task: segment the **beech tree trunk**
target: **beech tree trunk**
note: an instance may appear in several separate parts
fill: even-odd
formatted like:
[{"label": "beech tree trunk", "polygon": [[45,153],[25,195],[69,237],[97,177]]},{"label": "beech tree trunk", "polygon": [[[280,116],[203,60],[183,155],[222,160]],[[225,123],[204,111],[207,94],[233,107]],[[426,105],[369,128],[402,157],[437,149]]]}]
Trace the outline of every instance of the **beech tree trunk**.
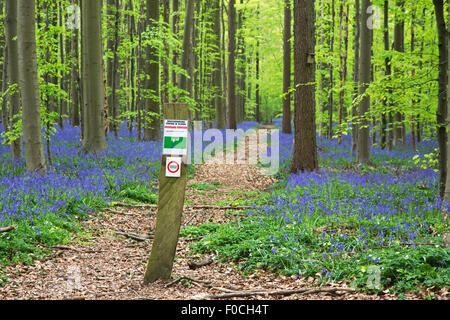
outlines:
[{"label": "beech tree trunk", "polygon": [[[394,50],[403,53],[404,51],[404,18],[396,14],[396,18],[394,30]],[[404,137],[403,136],[403,128],[402,130],[403,122],[403,115],[399,112],[395,112],[394,117],[394,146],[398,146],[403,144]],[[404,8],[404,0],[400,0],[396,2],[396,6],[403,14]],[[394,75],[399,76],[399,70],[394,70]]]},{"label": "beech tree trunk", "polygon": [[[145,109],[144,117],[145,121],[144,132],[144,140],[148,141],[155,140],[161,136],[160,127],[160,100],[159,81],[160,73],[158,48],[147,45],[146,50],[146,54],[145,69],[146,77],[144,81],[144,88],[146,89],[144,101]],[[154,32],[158,31],[159,11],[159,0],[147,0],[146,5],[146,15],[147,23]]]},{"label": "beech tree trunk", "polygon": [[[355,101],[358,95],[359,91],[359,74],[360,36],[361,25],[360,20],[360,0],[355,0],[355,23],[354,46],[354,56],[353,77],[354,87],[353,101]],[[357,117],[358,115],[358,106],[352,102],[352,154],[357,151],[358,139],[358,130],[359,126]]]},{"label": "beech tree trunk", "polygon": [[[8,61],[7,62],[7,82],[9,86],[18,85],[19,83],[19,66],[17,58],[19,53],[18,50],[18,41],[14,40],[17,35],[17,12],[17,7],[18,5],[17,0],[6,0],[6,22],[5,27],[6,45]],[[11,127],[15,126],[19,120],[18,116],[20,112],[20,97],[18,88],[17,87],[9,97],[10,109]],[[11,155],[14,160],[18,160],[21,158],[22,148],[22,139],[19,137],[11,142]]]},{"label": "beech tree trunk", "polygon": [[437,125],[437,131],[439,150],[439,157],[438,161],[439,171],[439,191],[441,198],[444,198],[446,177],[447,177],[447,168],[446,164],[447,160],[447,134],[446,130],[447,125],[446,122],[448,113],[447,108],[447,90],[448,78],[447,74],[448,64],[448,35],[445,22],[443,4],[443,0],[433,0],[435,11],[438,35],[439,59],[439,73],[438,84],[439,88],[438,101],[438,106],[436,115]]},{"label": "beech tree trunk", "polygon": [[291,19],[291,7],[290,0],[285,0],[284,15],[284,23],[283,46],[283,91],[285,95],[283,98],[283,111],[282,132],[288,134],[292,133],[291,126],[291,95],[289,92],[291,84]]},{"label": "beech tree trunk", "polygon": [[[371,77],[371,65],[370,30],[367,23],[369,17],[367,10],[370,5],[370,0],[362,0],[361,13],[361,36],[360,61],[359,80],[360,94],[364,95],[368,87]],[[360,124],[358,134],[357,161],[361,163],[368,163],[370,156],[370,127],[369,129],[370,121],[368,115],[370,104],[370,96],[365,95],[359,104],[359,116]]]},{"label": "beech tree trunk", "polygon": [[[226,125],[225,118],[224,102],[222,84],[222,60],[220,51],[218,50],[214,58],[213,64],[212,79],[212,84],[214,88],[215,92],[214,98],[214,102],[216,113],[216,127],[219,129],[224,129]],[[214,46],[219,49],[221,44],[220,11],[221,0],[214,0],[213,5],[213,24],[214,42]]]},{"label": "beech tree trunk", "polygon": [[235,93],[236,85],[235,81],[236,79],[235,65],[236,51],[236,15],[235,0],[229,0],[228,19],[228,51],[229,55],[228,62],[228,91],[229,121],[229,125],[230,129],[236,129],[236,91]]},{"label": "beech tree trunk", "polygon": [[294,116],[295,134],[293,160],[291,168],[291,173],[297,173],[300,171],[313,171],[318,169],[318,160],[316,138],[315,107],[315,64],[314,60],[315,44],[315,23],[314,0],[297,0],[294,5],[294,76],[297,87],[295,93],[295,112]]},{"label": "beech tree trunk", "polygon": [[27,170],[33,172],[42,172],[46,171],[46,166],[41,129],[41,122],[38,75],[37,70],[35,18],[35,0],[17,0],[19,16],[18,14],[17,36],[18,48],[19,68],[20,90],[22,99],[23,117],[23,135],[25,150],[25,157]]},{"label": "beech tree trunk", "polygon": [[83,140],[83,148],[86,153],[99,153],[106,148],[106,143],[104,123],[104,88],[102,60],[103,62],[102,45],[101,20],[101,12],[102,6],[100,1],[82,0],[82,58],[83,110],[83,125],[84,129]]}]

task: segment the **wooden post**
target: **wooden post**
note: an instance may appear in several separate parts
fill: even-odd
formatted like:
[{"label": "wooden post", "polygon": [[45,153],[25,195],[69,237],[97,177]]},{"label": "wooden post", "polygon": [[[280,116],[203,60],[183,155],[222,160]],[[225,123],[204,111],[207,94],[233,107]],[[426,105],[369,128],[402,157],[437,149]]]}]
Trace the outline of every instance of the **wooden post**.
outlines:
[{"label": "wooden post", "polygon": [[[155,234],[151,252],[144,279],[144,285],[159,279],[169,279],[171,275],[178,239],[184,202],[185,193],[185,189],[187,181],[187,166],[185,162],[181,166],[181,177],[177,178],[172,178],[166,177],[166,155],[162,156],[159,178],[159,190],[158,209]],[[164,119],[177,120],[188,120],[188,105],[179,103],[171,103],[164,106]]]}]

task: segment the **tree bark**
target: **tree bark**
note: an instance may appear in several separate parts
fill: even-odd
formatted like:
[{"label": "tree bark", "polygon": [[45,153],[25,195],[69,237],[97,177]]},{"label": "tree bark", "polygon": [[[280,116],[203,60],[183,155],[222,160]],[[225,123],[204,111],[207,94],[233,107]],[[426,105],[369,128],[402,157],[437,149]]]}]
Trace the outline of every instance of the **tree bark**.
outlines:
[{"label": "tree bark", "polygon": [[353,74],[354,92],[352,101],[352,153],[357,151],[358,139],[358,130],[359,126],[357,118],[358,114],[358,106],[354,102],[357,98],[359,91],[359,75],[360,35],[361,26],[360,19],[360,0],[355,0],[355,23],[354,46],[354,59]]},{"label": "tree bark", "polygon": [[[175,37],[177,37],[179,28],[179,0],[172,0],[172,14],[173,12],[172,21],[172,32]],[[178,64],[178,60],[179,54],[177,50],[176,49],[172,51],[172,63],[174,66]],[[172,71],[172,83],[173,87],[177,87],[178,86],[177,73],[174,71]],[[177,100],[176,96],[173,100]]]},{"label": "tree bark", "polygon": [[[19,54],[18,49],[18,41],[13,39],[18,35],[17,5],[18,6],[17,0],[6,0],[6,19],[5,30],[7,54],[8,58],[7,71],[7,77],[9,86],[18,85],[19,83],[19,66],[17,58]],[[13,91],[9,98],[10,108],[10,124],[11,128],[15,126],[19,120],[18,116],[20,112],[20,100],[19,89],[17,86]],[[20,136],[11,142],[11,155],[14,160],[18,160],[21,158],[22,150],[22,140]]]},{"label": "tree bark", "polygon": [[[213,63],[212,80],[212,85],[214,89],[214,102],[216,113],[216,127],[219,129],[225,129],[226,124],[225,121],[225,116],[224,103],[222,83],[222,60],[220,50],[219,49],[214,57]],[[214,43],[214,47],[220,49],[221,45],[221,39],[220,16],[220,10],[221,0],[214,0],[213,5],[213,23]]]},{"label": "tree bark", "polygon": [[[329,119],[328,120],[328,138],[332,140],[333,134],[333,109],[334,105],[333,94],[334,79],[333,72],[333,67],[334,67],[333,63],[330,63],[329,66],[330,89],[329,91],[328,114]],[[333,56],[334,52],[334,39],[335,17],[335,2],[336,1],[332,0],[331,5],[331,10],[332,20],[331,27],[330,46],[329,44],[331,58]]]},{"label": "tree bark", "polygon": [[314,60],[315,46],[315,23],[314,0],[297,0],[294,5],[294,78],[297,85],[295,93],[295,112],[294,116],[295,132],[295,137],[293,159],[291,170],[292,174],[301,171],[313,171],[318,169],[318,160],[316,140],[315,105],[315,64]]},{"label": "tree bark", "polygon": [[339,127],[338,132],[338,143],[341,144],[342,142],[342,127],[345,113],[344,110],[345,87],[347,72],[347,61],[348,39],[348,31],[349,17],[348,19],[349,11],[349,5],[346,6],[346,11],[344,11],[344,1],[340,7],[340,40],[339,44],[340,62],[340,78],[341,86],[339,94],[339,118],[338,123]]},{"label": "tree bark", "polygon": [[[157,139],[161,136],[160,127],[160,110],[159,71],[159,49],[150,45],[146,46],[146,54],[145,69],[146,77],[144,83],[145,93],[144,104],[146,107],[145,113],[144,140],[148,141]],[[159,0],[147,0],[146,5],[146,14],[147,24],[153,32],[158,32],[159,10]]]},{"label": "tree bark", "polygon": [[82,0],[82,63],[83,105],[83,119],[84,125],[83,148],[86,153],[101,153],[106,147],[106,143],[104,125],[104,89],[102,60],[103,62],[102,47],[101,18],[101,1]]},{"label": "tree bark", "polygon": [[284,22],[283,45],[283,92],[285,96],[283,98],[283,113],[282,128],[282,132],[289,135],[292,131],[291,126],[291,95],[289,92],[291,84],[291,19],[291,7],[290,0],[285,0],[284,11]]},{"label": "tree bark", "polygon": [[35,0],[17,0],[18,7],[17,8],[20,13],[17,26],[20,88],[23,108],[23,132],[25,151],[25,157],[27,170],[33,172],[42,172],[46,171],[46,163],[44,153],[41,129],[41,122],[38,75],[37,70],[36,43],[35,20]]},{"label": "tree bark", "polygon": [[438,143],[439,147],[439,157],[438,161],[439,171],[439,191],[441,198],[445,198],[445,185],[447,174],[447,131],[446,133],[447,125],[447,117],[448,113],[447,108],[447,90],[448,78],[447,74],[448,66],[448,35],[445,22],[443,4],[443,0],[433,0],[435,11],[438,35],[439,59],[439,73],[438,84],[439,82],[438,106],[436,114]]},{"label": "tree bark", "polygon": [[[394,34],[394,50],[403,54],[404,50],[404,20],[402,16],[396,15],[395,21]],[[402,113],[397,111],[394,115],[394,146],[398,146],[403,144],[403,134],[402,125],[403,121],[402,117]],[[396,2],[396,6],[401,13],[405,12],[404,11],[404,0],[400,0]],[[394,70],[395,77],[399,76],[400,70]]]},{"label": "tree bark", "polygon": [[370,124],[369,117],[370,97],[365,94],[370,82],[371,59],[370,36],[370,30],[367,23],[369,17],[367,11],[367,10],[370,5],[370,0],[362,0],[361,15],[361,35],[360,62],[359,79],[360,95],[364,95],[359,105],[359,115],[360,125],[358,135],[357,160],[360,163],[368,163],[370,159]]},{"label": "tree bark", "polygon": [[236,129],[236,99],[235,84],[236,76],[235,69],[236,47],[236,15],[235,0],[229,0],[228,17],[228,78],[228,99],[229,121],[229,126],[231,130]]}]

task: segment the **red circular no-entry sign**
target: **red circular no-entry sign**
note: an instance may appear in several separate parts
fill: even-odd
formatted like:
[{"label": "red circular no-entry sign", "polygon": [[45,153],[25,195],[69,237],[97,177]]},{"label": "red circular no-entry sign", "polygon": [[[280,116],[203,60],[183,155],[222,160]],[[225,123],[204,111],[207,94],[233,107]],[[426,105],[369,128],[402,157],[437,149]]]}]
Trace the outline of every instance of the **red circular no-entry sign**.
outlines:
[{"label": "red circular no-entry sign", "polygon": [[179,171],[180,167],[180,166],[176,161],[172,161],[167,164],[167,170],[171,173],[175,173]]}]

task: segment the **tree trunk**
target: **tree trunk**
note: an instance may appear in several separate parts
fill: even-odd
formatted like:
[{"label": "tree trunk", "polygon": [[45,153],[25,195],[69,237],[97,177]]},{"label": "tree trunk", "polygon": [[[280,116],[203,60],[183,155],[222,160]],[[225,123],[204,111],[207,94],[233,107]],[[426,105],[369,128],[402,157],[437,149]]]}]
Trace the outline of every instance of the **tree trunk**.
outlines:
[{"label": "tree trunk", "polygon": [[117,119],[118,107],[117,90],[120,85],[120,79],[118,55],[117,54],[119,43],[119,23],[120,15],[119,11],[120,9],[120,5],[119,0],[115,0],[114,7],[115,7],[114,16],[114,28],[113,51],[112,67],[111,78],[111,98],[108,102],[108,105],[111,104],[109,108],[108,113],[111,117],[109,123],[109,130],[114,132],[114,135],[117,139],[118,135],[118,128]]},{"label": "tree trunk", "polygon": [[354,102],[357,98],[359,91],[359,75],[360,35],[361,26],[360,19],[360,0],[355,0],[355,22],[354,49],[354,59],[353,74],[354,92],[352,101],[352,153],[357,151],[358,139],[358,130],[359,126],[357,117],[358,115],[358,106]]},{"label": "tree trunk", "polygon": [[[183,48],[183,52],[181,62],[181,68],[187,71],[189,67],[190,62],[189,61],[191,56],[190,51],[192,51],[192,35],[194,15],[194,0],[187,0],[186,6],[185,21],[184,27]],[[187,79],[185,75],[180,75],[180,86],[179,84],[180,89],[187,91]]]},{"label": "tree trunk", "polygon": [[[226,124],[225,121],[225,115],[223,94],[222,83],[222,60],[220,50],[219,50],[214,57],[213,63],[212,80],[212,85],[214,89],[214,102],[216,113],[216,127],[219,129],[225,129]],[[220,8],[221,0],[214,0],[213,5],[213,22],[214,44],[215,48],[220,48],[221,44],[220,12]]]},{"label": "tree trunk", "polygon": [[315,107],[315,68],[314,57],[315,47],[314,0],[297,0],[294,5],[294,73],[295,83],[298,85],[295,92],[295,112],[294,116],[295,132],[295,137],[293,159],[291,170],[292,174],[301,171],[313,171],[318,169],[318,160],[316,140]]},{"label": "tree trunk", "polygon": [[292,133],[291,126],[291,95],[289,92],[291,84],[291,7],[290,0],[285,0],[284,11],[284,22],[283,45],[283,91],[285,96],[283,98],[283,113],[282,132],[288,134]]},{"label": "tree trunk", "polygon": [[[329,91],[328,114],[329,117],[328,122],[328,138],[332,140],[333,134],[333,106],[334,108],[333,91],[334,82],[333,73],[333,67],[334,67],[333,63],[330,63],[329,66],[330,89]],[[332,23],[331,29],[330,44],[329,49],[330,47],[330,53],[331,57],[333,56],[334,52],[334,39],[335,17],[335,2],[336,1],[332,0],[331,7]]]},{"label": "tree trunk", "polygon": [[83,140],[83,148],[86,153],[101,153],[106,147],[106,143],[104,125],[104,89],[102,59],[103,61],[102,50],[101,15],[101,1],[82,0],[82,62],[83,106],[84,133]]},{"label": "tree trunk", "polygon": [[[402,16],[396,15],[396,18],[394,30],[394,50],[403,53],[404,51],[404,20]],[[402,117],[402,113],[398,112],[395,112],[394,117],[394,146],[398,146],[403,144],[403,137],[402,122],[403,124]],[[405,12],[404,11],[404,0],[400,0],[396,2],[396,6],[401,13]],[[400,70],[394,70],[395,77],[400,77]]]},{"label": "tree trunk", "polygon": [[255,86],[256,106],[256,112],[255,119],[257,123],[261,122],[261,107],[260,88],[259,82],[260,74],[260,62],[259,49],[260,45],[259,44],[259,40],[257,40],[256,51],[256,82]]},{"label": "tree trunk", "polygon": [[[339,94],[339,102],[338,139],[338,143],[341,144],[342,142],[342,130],[344,115],[345,114],[344,109],[345,87],[347,72],[347,61],[348,39],[348,31],[349,17],[348,19],[349,11],[349,5],[346,6],[346,11],[344,11],[344,1],[340,8],[340,40],[339,44],[340,62],[340,78],[341,86]],[[344,15],[345,17],[345,24],[344,21]]]},{"label": "tree trunk", "polygon": [[[159,71],[159,55],[158,48],[147,44],[146,53],[145,69],[146,77],[144,83],[144,88],[146,89],[144,101],[144,105],[146,106],[144,115],[145,119],[144,134],[144,140],[149,141],[158,139],[160,136],[160,110]],[[158,32],[159,10],[159,0],[147,0],[146,13],[147,24],[153,32]]]},{"label": "tree trunk", "polygon": [[228,17],[228,51],[229,55],[228,60],[228,92],[229,126],[231,130],[236,129],[236,101],[235,82],[236,76],[235,69],[236,47],[236,15],[235,0],[229,0]]},{"label": "tree trunk", "polygon": [[[384,135],[382,135],[382,140],[381,144],[382,148],[387,147],[390,152],[393,146],[393,119],[391,110],[390,97],[392,94],[392,89],[388,87],[388,91],[384,100],[383,101],[384,108],[385,110],[383,114],[383,120],[386,124],[385,125]],[[384,3],[384,49],[387,53],[390,49],[389,34],[389,1],[385,0]],[[385,75],[388,82],[391,77],[391,60],[388,55],[385,59]]]},{"label": "tree trunk", "polygon": [[359,117],[361,126],[359,128],[358,136],[357,159],[358,163],[367,163],[370,159],[370,124],[369,117],[370,97],[365,94],[369,84],[371,76],[371,59],[370,36],[370,30],[366,22],[367,22],[369,17],[367,11],[367,10],[370,5],[370,0],[362,0],[361,15],[361,26],[361,31],[360,68],[359,73],[360,95],[364,95],[364,96],[359,104]]},{"label": "tree trunk", "polygon": [[439,84],[438,105],[436,116],[437,124],[437,132],[439,148],[439,157],[438,161],[439,169],[439,191],[441,198],[444,198],[446,177],[447,173],[446,160],[447,162],[447,134],[446,130],[447,124],[446,124],[448,112],[447,109],[447,90],[448,78],[447,74],[448,64],[448,36],[445,22],[443,4],[443,0],[433,0],[435,10],[439,45],[439,76],[438,80]]},{"label": "tree trunk", "polygon": [[79,59],[79,50],[78,39],[79,31],[76,29],[73,30],[72,45],[72,58],[74,59],[74,63],[72,67],[71,82],[71,117],[73,126],[80,126],[80,121],[80,88],[79,84],[80,82]]},{"label": "tree trunk", "polygon": [[[172,0],[172,10],[173,14],[172,19],[172,32],[175,37],[178,35],[179,25],[179,0]],[[172,63],[174,66],[178,64],[178,58],[179,54],[177,50],[176,49],[172,51]],[[172,71],[172,84],[174,88],[178,87],[177,73],[174,71]],[[173,100],[177,100],[176,96]]]},{"label": "tree trunk", "polygon": [[[6,18],[5,31],[6,37],[8,62],[7,67],[8,82],[9,86],[18,85],[19,83],[19,64],[17,58],[19,54],[18,49],[18,41],[13,39],[17,36],[18,29],[17,0],[6,0]],[[12,129],[19,120],[18,116],[20,112],[20,97],[18,88],[16,88],[10,96],[9,100],[10,104],[10,115],[11,121],[10,125]],[[14,160],[18,160],[21,158],[22,150],[22,140],[20,136],[11,142],[11,155]],[[33,59],[37,59],[35,55]]]},{"label": "tree trunk", "polygon": [[28,171],[32,171],[42,172],[46,171],[46,163],[44,153],[41,129],[41,122],[38,75],[37,70],[35,21],[35,0],[18,0],[18,20],[17,29],[20,89],[22,99],[23,111],[23,132],[25,151],[26,166]]}]

